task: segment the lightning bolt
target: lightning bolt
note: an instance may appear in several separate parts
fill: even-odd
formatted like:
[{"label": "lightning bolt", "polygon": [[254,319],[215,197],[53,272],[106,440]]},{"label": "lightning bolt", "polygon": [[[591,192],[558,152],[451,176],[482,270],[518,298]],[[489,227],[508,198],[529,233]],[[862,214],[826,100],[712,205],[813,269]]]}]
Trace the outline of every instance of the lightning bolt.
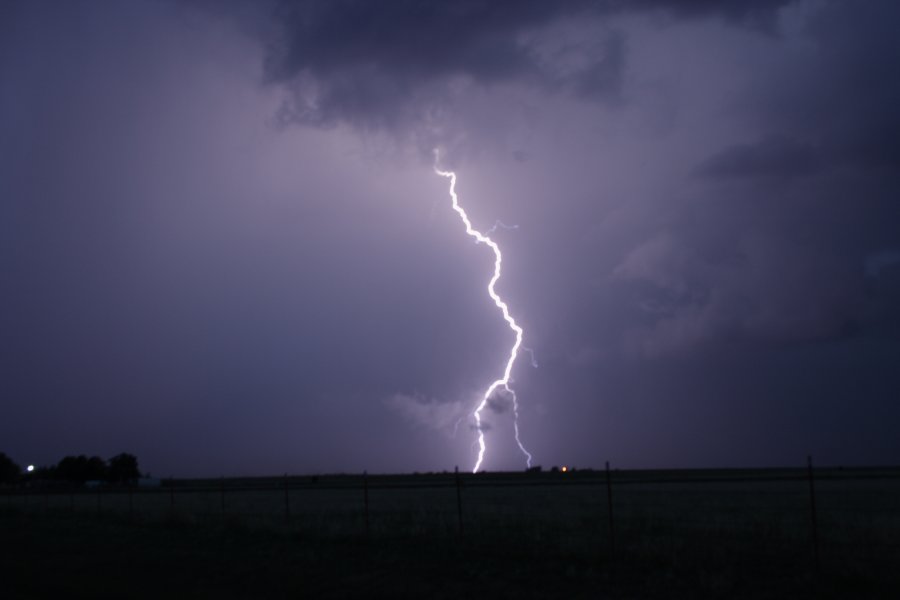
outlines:
[{"label": "lightning bolt", "polygon": [[[514,431],[515,440],[520,450],[526,456],[526,466],[531,467],[532,456],[521,442],[518,421],[518,404],[516,394],[509,386],[512,368],[516,361],[522,342],[524,332],[511,315],[507,305],[494,289],[501,276],[502,268],[502,256],[499,246],[488,236],[473,228],[472,224],[466,212],[461,206],[455,189],[457,178],[455,172],[441,170],[438,166],[438,154],[436,150],[434,170],[436,174],[450,179],[449,194],[452,201],[452,207],[464,224],[466,233],[478,243],[486,245],[491,249],[494,255],[494,271],[487,287],[488,294],[502,314],[504,319],[515,335],[515,341],[511,349],[502,377],[494,381],[487,389],[473,413],[478,433],[478,457],[472,471],[477,474],[483,461],[486,449],[485,437],[482,425],[481,413],[494,393],[501,389],[509,393],[513,401]],[[489,232],[497,228],[496,224]],[[505,228],[511,227],[499,224]]]}]

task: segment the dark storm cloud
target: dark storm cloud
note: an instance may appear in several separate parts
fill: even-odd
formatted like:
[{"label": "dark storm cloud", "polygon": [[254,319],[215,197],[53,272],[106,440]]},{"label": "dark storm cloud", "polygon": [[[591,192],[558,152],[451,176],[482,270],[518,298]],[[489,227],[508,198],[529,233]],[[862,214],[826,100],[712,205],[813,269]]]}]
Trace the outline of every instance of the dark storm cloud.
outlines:
[{"label": "dark storm cloud", "polygon": [[[780,1],[283,1],[132,0],[120,2],[0,2],[0,393],[5,401],[0,449],[23,462],[56,460],[65,453],[134,451],[154,473],[207,475],[333,470],[434,470],[470,463],[474,407],[502,369],[512,336],[484,293],[491,257],[465,237],[449,206],[446,185],[415,154],[441,143],[457,150],[460,193],[476,225],[486,229],[498,219],[520,227],[495,231],[505,256],[501,291],[541,364],[533,370],[523,355],[513,370],[523,441],[542,464],[595,464],[608,457],[628,466],[791,465],[811,451],[826,461],[896,462],[900,327],[900,150],[898,2]],[[507,395],[490,400],[487,468],[521,468]]]},{"label": "dark storm cloud", "polygon": [[646,314],[649,330],[632,341],[641,345],[634,349],[652,355],[678,353],[694,347],[712,348],[737,341],[762,342],[770,347],[841,339],[853,334],[865,308],[863,270],[851,260],[757,231],[741,231],[736,244],[722,244],[706,249],[698,246],[696,238],[672,226],[668,232],[635,249],[615,271],[619,278],[641,284],[634,289],[639,308]]},{"label": "dark storm cloud", "polygon": [[764,341],[767,347],[836,342],[860,336],[885,336],[896,318],[886,286],[873,285],[866,274],[875,256],[892,256],[900,241],[891,225],[898,217],[898,179],[888,167],[897,164],[898,80],[892,75],[900,61],[892,24],[900,14],[895,3],[854,4],[828,1],[812,11],[801,32],[810,50],[782,53],[783,65],[768,72],[752,72],[751,92],[734,103],[753,128],[766,132],[725,145],[690,169],[703,184],[681,199],[659,233],[632,249],[615,271],[619,281],[628,282],[646,323],[634,328],[633,344],[652,354],[691,347],[717,348],[742,340]]},{"label": "dark storm cloud", "polygon": [[644,8],[662,9],[680,17],[690,17],[694,18],[712,15],[720,16],[727,22],[749,28],[767,32],[775,32],[777,21],[777,11],[794,0],[765,0],[749,2],[742,0],[647,0],[630,3],[626,2],[619,5],[633,10]]},{"label": "dark storm cloud", "polygon": [[[900,45],[895,43],[896,24],[900,18],[900,3],[873,2],[850,6],[839,3],[829,5],[812,24],[811,31],[824,54],[816,86],[809,95],[814,120],[808,126],[825,128],[837,159],[859,167],[894,168],[900,167],[900,94],[900,79],[891,75],[900,65]],[[854,34],[846,24],[846,19],[852,19],[857,31],[866,31],[865,35]],[[806,123],[801,107],[791,106],[800,122]]]},{"label": "dark storm cloud", "polygon": [[774,70],[768,78],[767,85],[758,87],[745,97],[744,109],[761,116],[760,123],[802,143],[811,143],[820,149],[829,161],[863,168],[897,166],[900,162],[900,117],[900,79],[892,75],[900,64],[900,45],[895,43],[896,32],[895,25],[900,19],[900,4],[893,2],[876,2],[854,3],[833,1],[824,3],[810,17],[802,33],[815,48],[816,55],[806,55],[802,65]]},{"label": "dark storm cloud", "polygon": [[[448,141],[447,127],[460,127],[459,116],[466,111],[463,98],[472,85],[483,88],[507,83],[548,92],[566,92],[603,103],[620,103],[628,40],[620,30],[603,27],[603,18],[635,12],[655,12],[679,19],[715,16],[733,24],[771,31],[778,10],[790,0],[768,0],[764,2],[648,0],[626,3],[612,1],[574,0],[558,2],[503,0],[481,0],[418,2],[411,0],[367,1],[284,0],[271,8],[275,26],[266,30],[263,42],[268,50],[266,69],[270,81],[292,85],[295,99],[283,107],[281,119],[323,126],[348,123],[366,130],[387,128],[405,135],[410,129],[430,143]],[[570,39],[544,33],[563,21],[582,32]]]},{"label": "dark storm cloud", "polygon": [[764,177],[778,179],[783,179],[812,174],[822,166],[822,162],[815,148],[808,144],[780,136],[772,136],[752,144],[739,144],[725,149],[708,159],[698,167],[697,173],[702,176],[724,179],[738,177]]},{"label": "dark storm cloud", "polygon": [[388,2],[283,2],[273,12],[281,28],[279,37],[268,41],[267,73],[272,82],[289,83],[295,91],[294,101],[282,114],[286,118],[323,126],[344,122],[366,129],[389,129],[404,135],[410,129],[429,137],[441,137],[440,129],[458,115],[448,115],[472,86],[481,87],[511,83],[547,90],[569,89],[599,99],[613,99],[619,93],[624,56],[624,39],[615,33],[607,33],[590,47],[576,46],[564,50],[579,60],[565,73],[556,64],[564,49],[552,49],[558,56],[539,53],[536,40],[525,37],[557,20],[589,10],[590,2],[414,2],[396,0]]}]

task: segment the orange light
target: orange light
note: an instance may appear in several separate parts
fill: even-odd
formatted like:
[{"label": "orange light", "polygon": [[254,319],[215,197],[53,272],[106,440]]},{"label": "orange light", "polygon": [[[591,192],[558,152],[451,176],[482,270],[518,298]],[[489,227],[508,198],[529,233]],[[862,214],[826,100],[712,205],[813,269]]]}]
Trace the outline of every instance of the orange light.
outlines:
[{"label": "orange light", "polygon": [[561,469],[562,472],[566,472],[568,471],[568,467],[567,466],[563,466]]}]

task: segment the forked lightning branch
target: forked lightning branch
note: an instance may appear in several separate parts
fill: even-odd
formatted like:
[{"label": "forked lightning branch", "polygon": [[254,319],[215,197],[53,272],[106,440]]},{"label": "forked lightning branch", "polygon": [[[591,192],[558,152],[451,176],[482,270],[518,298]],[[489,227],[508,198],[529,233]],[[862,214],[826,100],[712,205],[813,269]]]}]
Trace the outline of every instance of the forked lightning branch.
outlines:
[{"label": "forked lightning branch", "polygon": [[437,174],[450,179],[449,193],[452,201],[452,207],[464,224],[466,233],[478,243],[488,246],[494,254],[494,270],[487,287],[488,294],[515,335],[515,341],[511,349],[502,377],[490,384],[473,413],[478,437],[478,456],[472,472],[478,472],[483,462],[486,450],[486,444],[482,416],[482,412],[493,395],[501,390],[509,394],[513,404],[514,430],[515,440],[519,448],[526,458],[526,463],[530,468],[532,457],[520,440],[518,418],[518,405],[516,393],[509,387],[512,369],[522,348],[523,330],[511,315],[507,305],[494,289],[501,276],[502,268],[502,254],[498,245],[488,236],[473,228],[472,224],[467,214],[460,204],[456,191],[456,172],[442,170],[437,166],[438,156],[436,150],[434,170]]}]

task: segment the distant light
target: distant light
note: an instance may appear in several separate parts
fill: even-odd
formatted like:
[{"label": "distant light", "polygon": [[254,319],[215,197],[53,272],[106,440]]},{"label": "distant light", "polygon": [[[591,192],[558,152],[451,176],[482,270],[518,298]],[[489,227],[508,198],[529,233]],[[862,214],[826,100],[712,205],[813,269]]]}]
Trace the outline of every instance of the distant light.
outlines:
[{"label": "distant light", "polygon": [[26,469],[29,472],[33,472],[35,468],[34,465],[28,465]]},{"label": "distant light", "polygon": [[562,466],[561,469],[561,471],[565,473],[566,472],[568,471],[568,467],[566,466]]}]

